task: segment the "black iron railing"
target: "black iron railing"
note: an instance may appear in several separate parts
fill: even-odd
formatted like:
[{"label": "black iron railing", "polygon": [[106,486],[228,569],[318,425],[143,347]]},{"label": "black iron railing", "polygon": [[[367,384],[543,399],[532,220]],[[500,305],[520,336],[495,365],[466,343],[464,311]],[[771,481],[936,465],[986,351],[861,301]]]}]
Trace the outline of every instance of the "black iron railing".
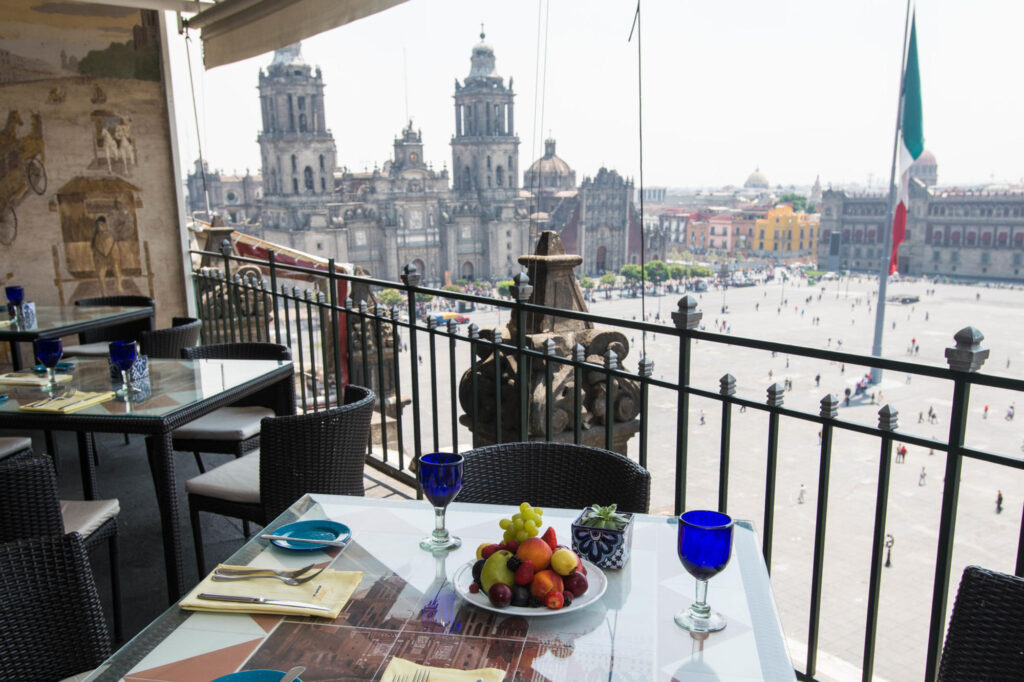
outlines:
[{"label": "black iron railing", "polygon": [[[413,487],[417,485],[408,465],[421,452],[443,448],[466,450],[485,436],[492,441],[542,439],[582,442],[589,419],[588,437],[603,430],[598,445],[622,450],[646,467],[651,453],[673,463],[674,511],[679,514],[687,505],[691,397],[717,401],[722,409],[717,485],[718,509],[728,511],[733,411],[757,410],[767,414],[762,542],[764,558],[771,572],[775,523],[780,427],[784,419],[820,425],[817,510],[814,525],[806,658],[796,670],[801,680],[817,680],[830,476],[836,434],[861,434],[877,439],[879,452],[862,662],[862,679],[871,679],[874,669],[893,446],[896,442],[946,453],[924,679],[935,679],[945,628],[962,465],[967,458],[1018,470],[1024,469],[1024,459],[965,446],[965,428],[972,385],[1024,393],[1024,381],[977,373],[988,354],[977,331],[969,327],[955,334],[955,346],[946,350],[947,368],[702,331],[696,298],[684,295],[672,315],[673,326],[549,308],[528,303],[532,288],[525,273],[515,276],[510,301],[421,286],[415,267],[406,265],[401,283],[338,273],[333,260],[325,271],[235,256],[227,249],[221,254],[193,251],[195,255],[220,258],[221,267],[194,270],[193,280],[204,342],[276,340],[293,348],[301,410],[319,410],[338,403],[343,377],[373,387],[379,397],[375,434],[367,448],[367,464]],[[890,404],[880,407],[877,426],[839,418],[840,396],[824,395],[818,413],[786,408],[784,386],[772,383],[763,403],[736,395],[737,381],[726,372],[717,391],[692,385],[691,372],[697,342],[730,346],[941,380],[951,384],[950,426],[945,441],[898,432],[898,413]],[[527,343],[526,328],[529,315],[552,316],[635,333],[670,336],[679,349],[676,379],[655,378],[651,359],[641,358],[634,372],[622,367],[614,349],[603,351],[599,362],[578,344],[559,353],[552,338],[535,348]],[[426,296],[454,305],[491,307],[514,323],[515,338],[504,339],[501,328],[483,329],[472,323],[462,332],[455,320],[420,319]],[[676,403],[675,433],[651,442],[649,401],[652,388],[672,392]],[[635,405],[637,438],[623,448],[613,415],[622,410],[623,390]],[[383,306],[368,302],[369,293],[385,289],[400,291],[405,305]],[[366,298],[338,300],[338,283],[367,293]],[[1024,522],[1016,551],[1016,574],[1024,577]],[[542,400],[528,389],[539,376]],[[530,422],[539,401],[544,416]],[[469,415],[460,406],[460,402],[474,406]],[[401,396],[409,394],[408,410]]]}]

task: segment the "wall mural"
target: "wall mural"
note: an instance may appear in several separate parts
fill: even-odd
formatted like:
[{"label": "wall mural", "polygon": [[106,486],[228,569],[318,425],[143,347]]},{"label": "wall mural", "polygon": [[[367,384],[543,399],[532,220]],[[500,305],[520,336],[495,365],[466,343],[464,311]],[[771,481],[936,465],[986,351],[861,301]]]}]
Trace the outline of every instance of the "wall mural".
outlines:
[{"label": "wall mural", "polygon": [[[185,310],[175,184],[172,172],[167,113],[160,68],[160,36],[156,12],[128,8],[60,1],[6,0],[0,8],[0,121],[7,121],[0,133],[0,279],[23,284],[28,298],[42,304],[65,304],[81,298],[128,293],[152,296],[161,291],[157,309],[161,324]],[[162,265],[154,272],[153,261]]]}]

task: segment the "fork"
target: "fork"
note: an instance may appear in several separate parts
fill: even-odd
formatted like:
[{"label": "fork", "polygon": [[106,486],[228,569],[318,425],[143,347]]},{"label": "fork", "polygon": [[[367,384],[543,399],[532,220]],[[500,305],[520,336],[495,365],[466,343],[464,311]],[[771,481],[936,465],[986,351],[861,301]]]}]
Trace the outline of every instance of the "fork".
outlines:
[{"label": "fork", "polygon": [[289,585],[300,585],[310,581],[324,571],[328,567],[325,565],[318,570],[310,574],[297,578],[285,577],[276,574],[270,573],[259,575],[227,575],[219,573],[215,571],[212,577],[212,581],[228,581],[247,580],[263,578],[275,578]]},{"label": "fork", "polygon": [[245,576],[263,574],[272,574],[286,578],[295,578],[312,569],[316,566],[315,562],[300,568],[290,570],[263,568],[237,568],[219,567],[215,570],[215,574],[219,575],[234,576]]}]

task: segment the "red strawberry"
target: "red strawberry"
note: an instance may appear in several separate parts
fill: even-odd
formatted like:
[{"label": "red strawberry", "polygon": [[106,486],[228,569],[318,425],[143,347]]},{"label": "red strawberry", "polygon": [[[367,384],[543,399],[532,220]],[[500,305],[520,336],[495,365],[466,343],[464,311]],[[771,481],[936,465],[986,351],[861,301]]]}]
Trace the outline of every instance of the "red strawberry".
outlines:
[{"label": "red strawberry", "polygon": [[533,562],[530,560],[523,560],[517,570],[515,571],[514,580],[517,585],[527,586],[533,581],[535,573]]},{"label": "red strawberry", "polygon": [[565,602],[564,596],[562,592],[557,590],[551,590],[545,597],[545,605],[550,609],[559,609],[563,607]]},{"label": "red strawberry", "polygon": [[553,527],[549,526],[541,537],[552,550],[553,551],[557,548],[558,544],[556,539],[556,535]]},{"label": "red strawberry", "polygon": [[494,552],[500,550],[501,546],[497,544],[491,544],[484,547],[481,551],[481,558],[486,559],[490,557]]}]

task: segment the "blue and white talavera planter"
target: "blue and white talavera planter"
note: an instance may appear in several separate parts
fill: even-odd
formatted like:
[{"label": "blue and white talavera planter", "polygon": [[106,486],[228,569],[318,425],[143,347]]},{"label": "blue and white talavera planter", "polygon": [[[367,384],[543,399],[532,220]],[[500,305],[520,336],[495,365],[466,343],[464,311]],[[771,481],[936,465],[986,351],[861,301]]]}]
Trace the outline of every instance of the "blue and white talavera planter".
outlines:
[{"label": "blue and white talavera planter", "polygon": [[571,524],[572,546],[573,550],[582,557],[602,568],[609,569],[621,569],[628,560],[630,554],[633,528],[632,521],[632,514],[627,512],[619,512],[628,519],[626,526],[623,530],[590,528],[579,523],[585,511]]}]

